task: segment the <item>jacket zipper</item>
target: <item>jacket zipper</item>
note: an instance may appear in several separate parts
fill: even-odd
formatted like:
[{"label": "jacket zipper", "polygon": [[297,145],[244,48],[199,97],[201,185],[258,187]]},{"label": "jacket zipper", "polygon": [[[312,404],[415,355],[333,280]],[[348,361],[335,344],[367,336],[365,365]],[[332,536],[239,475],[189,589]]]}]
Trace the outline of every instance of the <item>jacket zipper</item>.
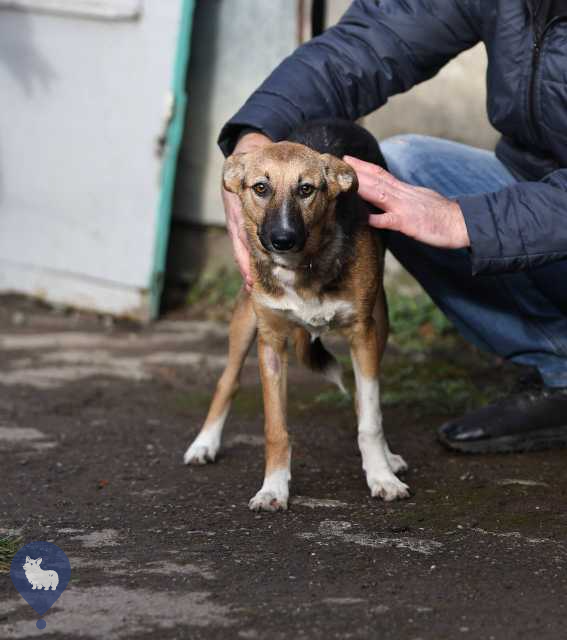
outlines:
[{"label": "jacket zipper", "polygon": [[533,16],[532,21],[534,35],[532,49],[532,63],[531,74],[529,84],[529,92],[528,117],[531,130],[535,134],[537,133],[539,126],[537,123],[535,115],[535,90],[536,78],[541,56],[542,47],[545,35],[550,28],[557,23],[567,19],[567,16],[557,16],[547,23],[541,33],[538,32],[537,16]]}]

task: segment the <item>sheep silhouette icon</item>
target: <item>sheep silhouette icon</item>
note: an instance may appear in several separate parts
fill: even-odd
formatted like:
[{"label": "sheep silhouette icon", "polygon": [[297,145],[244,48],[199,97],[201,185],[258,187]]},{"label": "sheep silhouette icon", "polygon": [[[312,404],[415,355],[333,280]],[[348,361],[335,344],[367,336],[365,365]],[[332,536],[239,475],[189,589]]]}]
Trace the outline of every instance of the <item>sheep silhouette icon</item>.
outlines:
[{"label": "sheep silhouette icon", "polygon": [[[10,574],[15,587],[20,594],[39,615],[43,616],[59,598],[67,586],[71,576],[71,568],[69,560],[64,552],[55,544],[43,541],[29,543],[19,549],[12,560]],[[37,624],[38,629],[44,629],[47,621],[40,619]]]}]

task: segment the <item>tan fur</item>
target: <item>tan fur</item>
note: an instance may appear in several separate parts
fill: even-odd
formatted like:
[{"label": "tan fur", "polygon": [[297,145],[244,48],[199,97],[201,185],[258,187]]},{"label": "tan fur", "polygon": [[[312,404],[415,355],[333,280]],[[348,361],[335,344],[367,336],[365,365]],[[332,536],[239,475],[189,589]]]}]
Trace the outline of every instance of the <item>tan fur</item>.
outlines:
[{"label": "tan fur", "polygon": [[[324,293],[324,282],[317,272],[317,261],[324,243],[333,238],[336,221],[335,198],[340,192],[358,189],[356,175],[350,166],[333,156],[319,154],[301,145],[290,143],[276,143],[249,153],[229,157],[225,163],[224,184],[227,189],[238,194],[243,205],[244,223],[252,254],[252,271],[255,283],[251,295],[241,292],[231,324],[228,365],[219,382],[205,426],[225,413],[237,386],[239,373],[257,328],[260,370],[263,389],[265,416],[266,475],[288,465],[290,448],[286,420],[287,340],[295,340],[298,355],[303,362],[309,361],[310,335],[306,330],[276,311],[268,308],[261,302],[264,296],[284,296],[284,287],[274,274],[277,266],[272,255],[261,244],[258,234],[267,206],[279,207],[300,179],[318,187],[313,196],[301,201],[301,214],[309,235],[301,255],[288,256],[289,266],[296,275],[295,292],[304,299],[335,300],[350,302],[354,312],[351,319],[338,328],[349,342],[360,372],[365,378],[377,379],[388,332],[384,293],[382,285],[383,250],[378,237],[368,226],[362,225],[355,231],[353,258],[348,264],[338,265],[339,285]],[[261,180],[269,180],[273,190],[269,203],[255,194],[252,187]],[[286,508],[287,502],[274,507]]]},{"label": "tan fur", "polygon": [[234,309],[229,331],[229,346],[228,363],[218,383],[203,429],[204,430],[225,414],[229,407],[231,401],[239,386],[239,380],[243,364],[250,348],[256,336],[256,329],[257,323],[251,300],[246,291],[241,291],[238,298]]},{"label": "tan fur", "polygon": [[[309,231],[309,237],[298,262],[292,265],[300,273],[305,272],[317,257],[320,248],[324,230],[333,227],[335,220],[335,197],[343,191],[357,191],[358,183],[355,172],[348,164],[328,154],[319,154],[300,144],[282,142],[269,145],[255,151],[229,157],[225,163],[223,178],[225,188],[239,195],[243,205],[244,225],[253,258],[251,266],[253,278],[265,290],[274,295],[282,295],[282,289],[271,279],[272,257],[259,241],[258,228],[264,218],[266,206],[279,207],[300,178],[316,186],[317,190],[312,197],[301,202],[303,219]],[[255,195],[252,186],[267,177],[275,189],[269,202]],[[316,288],[312,286],[304,289],[306,296]]]}]

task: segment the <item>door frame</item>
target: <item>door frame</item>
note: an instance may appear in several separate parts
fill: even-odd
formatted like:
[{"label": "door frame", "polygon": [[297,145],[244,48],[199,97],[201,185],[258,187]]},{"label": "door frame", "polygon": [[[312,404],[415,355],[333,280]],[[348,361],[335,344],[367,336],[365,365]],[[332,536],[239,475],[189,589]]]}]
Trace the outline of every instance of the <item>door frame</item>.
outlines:
[{"label": "door frame", "polygon": [[166,116],[167,122],[163,145],[163,156],[160,179],[161,184],[156,224],[153,263],[149,292],[150,319],[156,319],[159,313],[161,296],[163,291],[167,251],[171,221],[173,198],[179,150],[183,136],[187,103],[186,80],[190,51],[191,37],[195,0],[181,0],[182,4],[171,90],[167,107],[169,112]]}]

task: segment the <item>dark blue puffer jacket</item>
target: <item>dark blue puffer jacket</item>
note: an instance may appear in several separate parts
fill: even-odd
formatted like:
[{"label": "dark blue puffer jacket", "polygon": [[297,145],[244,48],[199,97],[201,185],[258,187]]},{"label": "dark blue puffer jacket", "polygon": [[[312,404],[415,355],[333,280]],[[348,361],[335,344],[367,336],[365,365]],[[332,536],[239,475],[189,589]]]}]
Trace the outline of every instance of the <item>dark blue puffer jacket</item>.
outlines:
[{"label": "dark blue puffer jacket", "polygon": [[[251,127],[262,131],[274,140],[284,140],[293,127],[304,121],[322,117],[356,119],[382,106],[389,97],[433,76],[451,59],[482,40],[488,52],[488,111],[491,124],[503,134],[495,152],[521,182],[498,192],[459,198],[471,240],[472,272],[491,273],[533,268],[546,263],[567,258],[567,2],[548,0],[355,0],[339,24],[304,45],[280,65],[224,127],[218,141],[225,155],[231,152],[241,129]],[[548,12],[554,3],[559,15]]]}]

